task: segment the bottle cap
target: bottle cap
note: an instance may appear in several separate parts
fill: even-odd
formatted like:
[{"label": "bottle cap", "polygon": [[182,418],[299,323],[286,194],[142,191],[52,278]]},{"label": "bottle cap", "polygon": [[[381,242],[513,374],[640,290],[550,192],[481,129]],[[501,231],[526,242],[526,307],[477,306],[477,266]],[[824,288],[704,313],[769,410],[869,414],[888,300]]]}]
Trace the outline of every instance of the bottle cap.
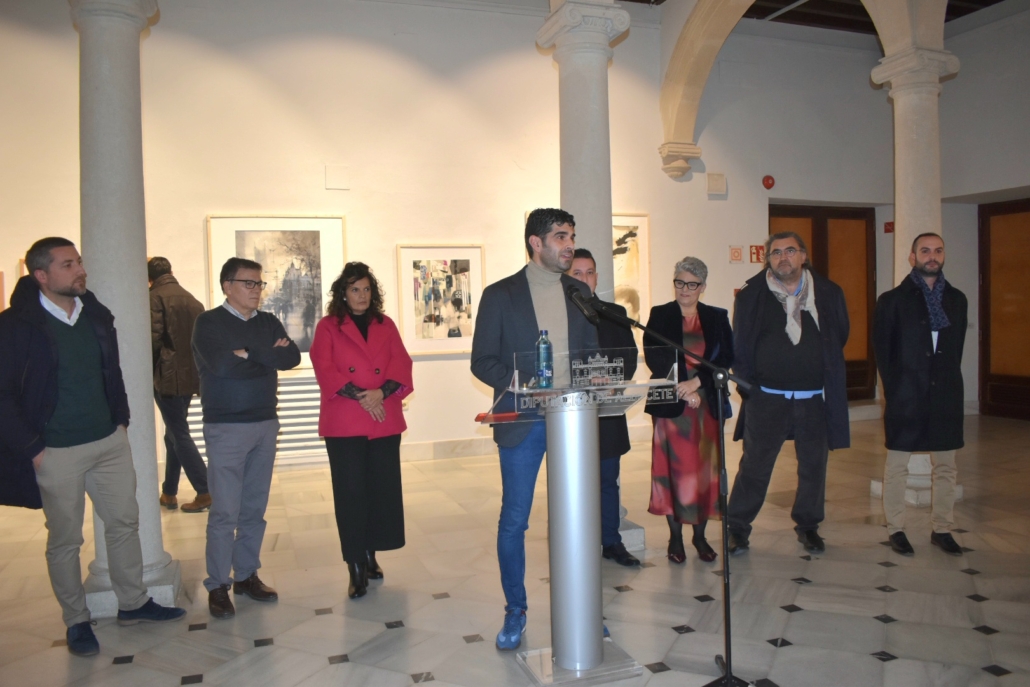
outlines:
[{"label": "bottle cap", "polygon": [[548,330],[540,330],[540,332],[542,336],[546,336],[548,334]]}]

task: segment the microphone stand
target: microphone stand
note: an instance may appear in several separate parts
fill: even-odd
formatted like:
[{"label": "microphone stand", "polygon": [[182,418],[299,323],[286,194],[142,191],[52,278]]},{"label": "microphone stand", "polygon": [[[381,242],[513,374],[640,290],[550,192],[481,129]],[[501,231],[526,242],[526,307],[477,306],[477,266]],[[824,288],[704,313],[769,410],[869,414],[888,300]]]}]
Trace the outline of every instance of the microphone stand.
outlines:
[{"label": "microphone stand", "polygon": [[727,518],[728,478],[726,469],[725,428],[725,417],[724,406],[729,397],[728,383],[731,379],[746,392],[752,387],[749,383],[684,348],[681,343],[677,343],[613,309],[594,295],[587,302],[589,306],[605,317],[619,324],[639,329],[651,337],[679,351],[712,374],[717,393],[716,405],[717,411],[717,422],[720,434],[719,449],[720,456],[719,507],[722,521],[723,585],[724,635],[725,658],[717,654],[714,661],[723,672],[722,676],[703,687],[747,687],[750,683],[732,674],[731,612],[730,597],[730,570],[728,544],[729,532]]}]

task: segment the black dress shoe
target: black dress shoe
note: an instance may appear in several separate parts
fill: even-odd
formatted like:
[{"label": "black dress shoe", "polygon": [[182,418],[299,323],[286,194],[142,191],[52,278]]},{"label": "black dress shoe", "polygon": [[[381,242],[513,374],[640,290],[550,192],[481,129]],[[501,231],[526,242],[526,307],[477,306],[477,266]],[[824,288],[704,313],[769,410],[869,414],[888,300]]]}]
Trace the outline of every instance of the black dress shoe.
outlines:
[{"label": "black dress shoe", "polygon": [[716,560],[717,554],[704,537],[692,537],[692,543],[696,550],[701,561],[706,562],[712,562]]},{"label": "black dress shoe", "polygon": [[235,595],[243,594],[256,601],[267,602],[275,601],[279,598],[276,591],[262,582],[255,573],[245,580],[234,582],[233,591]]},{"label": "black dress shoe", "polygon": [[235,614],[235,608],[228,595],[229,585],[223,585],[209,592],[209,610],[211,615],[216,618],[224,619],[233,617]]},{"label": "black dress shoe", "polygon": [[730,531],[727,547],[728,551],[731,555],[738,555],[745,552],[749,549],[749,540],[746,536]]},{"label": "black dress shoe", "polygon": [[359,563],[348,563],[349,578],[348,595],[351,600],[365,595],[367,591],[367,563],[363,562]]},{"label": "black dress shoe", "polygon": [[816,530],[808,530],[797,533],[798,541],[803,544],[805,551],[812,553],[818,553],[820,554],[825,552],[825,545],[824,541],[818,534]]},{"label": "black dress shoe", "polygon": [[383,571],[376,559],[374,551],[367,551],[367,557],[368,561],[367,568],[367,579],[371,579],[380,580],[384,579]]},{"label": "black dress shoe", "polygon": [[603,547],[602,554],[605,559],[613,560],[620,565],[629,567],[632,566],[640,565],[640,561],[627,551],[623,543],[620,542],[613,545]]},{"label": "black dress shoe", "polygon": [[961,556],[963,553],[961,546],[955,540],[950,532],[940,533],[935,532],[931,534],[931,543],[940,548],[946,553],[956,556]]},{"label": "black dress shoe", "polygon": [[889,536],[890,544],[891,549],[896,553],[906,556],[910,556],[914,555],[914,550],[903,531],[899,531]]},{"label": "black dress shoe", "polygon": [[667,550],[667,558],[674,563],[681,564],[685,562],[686,558],[682,535],[675,535],[670,537],[670,538]]}]

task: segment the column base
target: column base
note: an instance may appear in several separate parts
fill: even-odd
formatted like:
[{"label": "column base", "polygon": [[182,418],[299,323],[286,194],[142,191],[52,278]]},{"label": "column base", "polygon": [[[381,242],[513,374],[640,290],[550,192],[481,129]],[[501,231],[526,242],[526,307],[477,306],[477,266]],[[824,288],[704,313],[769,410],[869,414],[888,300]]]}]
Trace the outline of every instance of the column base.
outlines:
[{"label": "column base", "polygon": [[584,686],[608,683],[640,676],[643,672],[643,667],[609,638],[604,640],[604,659],[601,664],[589,670],[577,671],[562,668],[553,661],[551,647],[522,652],[516,654],[516,661],[529,676],[537,686],[568,685]]},{"label": "column base", "polygon": [[[155,602],[163,606],[174,606],[181,590],[181,569],[179,560],[172,560],[169,564],[159,569],[144,574],[144,580],[149,594]],[[119,609],[117,598],[113,590],[110,578],[106,575],[101,576],[90,573],[84,583],[87,606],[93,619],[116,617]]]},{"label": "column base", "polygon": [[622,539],[623,544],[627,550],[633,552],[642,551],[646,548],[645,535],[645,531],[643,527],[624,518],[620,522],[619,532]]}]

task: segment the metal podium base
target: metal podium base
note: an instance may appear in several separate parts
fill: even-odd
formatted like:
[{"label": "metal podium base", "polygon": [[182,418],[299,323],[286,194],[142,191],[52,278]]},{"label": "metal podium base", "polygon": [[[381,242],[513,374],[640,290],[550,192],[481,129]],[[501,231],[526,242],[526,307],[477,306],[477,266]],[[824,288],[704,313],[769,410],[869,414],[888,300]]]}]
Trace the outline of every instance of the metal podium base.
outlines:
[{"label": "metal podium base", "polygon": [[628,654],[609,639],[603,641],[604,659],[601,664],[589,670],[575,671],[562,668],[553,662],[551,648],[546,648],[520,652],[516,656],[517,662],[538,686],[567,685],[581,686],[602,684],[635,677],[642,674],[644,668]]}]

